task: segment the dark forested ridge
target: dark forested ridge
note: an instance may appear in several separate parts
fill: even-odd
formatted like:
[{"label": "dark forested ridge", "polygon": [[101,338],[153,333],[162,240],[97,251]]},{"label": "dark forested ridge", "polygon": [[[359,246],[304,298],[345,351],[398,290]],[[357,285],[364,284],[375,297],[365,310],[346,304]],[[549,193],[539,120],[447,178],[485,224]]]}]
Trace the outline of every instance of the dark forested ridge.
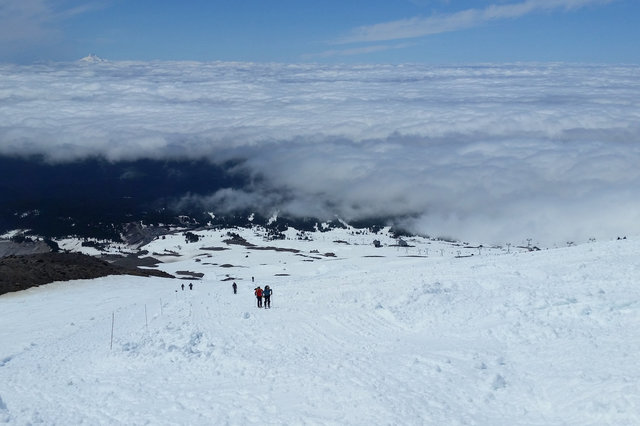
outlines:
[{"label": "dark forested ridge", "polygon": [[[0,233],[15,229],[28,229],[33,234],[50,238],[69,236],[86,237],[118,241],[132,223],[143,223],[150,226],[161,224],[186,226],[196,228],[208,225],[226,227],[260,225],[270,228],[275,239],[288,225],[302,231],[313,229],[321,221],[316,218],[289,218],[281,216],[274,220],[251,209],[219,215],[214,206],[191,205],[183,204],[178,211],[175,202],[185,195],[210,195],[223,188],[246,189],[250,184],[250,178],[237,172],[241,160],[216,165],[206,160],[142,160],[113,162],[100,158],[91,158],[73,162],[51,163],[39,157],[18,157],[0,156]],[[351,224],[357,227],[380,228],[387,220],[375,218]],[[343,226],[339,220],[333,220],[330,227]],[[209,212],[216,214],[213,219]]]},{"label": "dark forested ridge", "polygon": [[170,208],[175,201],[186,194],[206,195],[227,187],[243,187],[246,183],[242,177],[228,172],[235,164],[216,165],[204,160],[144,160],[112,162],[99,158],[93,158],[67,163],[49,163],[37,157],[28,158],[0,156],[0,231],[21,228],[31,229],[36,234],[47,236],[73,235],[112,239],[117,238],[122,224],[139,221],[171,224],[182,214],[193,215],[192,211],[175,211]]}]

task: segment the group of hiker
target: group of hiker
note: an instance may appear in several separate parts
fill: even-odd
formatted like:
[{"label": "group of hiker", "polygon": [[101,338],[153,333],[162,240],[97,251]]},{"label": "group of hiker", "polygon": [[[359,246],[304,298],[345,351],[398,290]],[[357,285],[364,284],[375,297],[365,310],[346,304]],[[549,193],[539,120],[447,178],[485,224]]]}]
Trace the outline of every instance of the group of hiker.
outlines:
[{"label": "group of hiker", "polygon": [[[263,307],[266,309],[270,308],[271,302],[270,297],[271,299],[272,290],[267,284],[264,289],[259,286],[254,289],[254,293],[256,296],[258,309]],[[264,303],[262,302],[264,297]]]},{"label": "group of hiker", "polygon": [[[271,300],[272,290],[268,284],[263,290],[260,286],[254,288],[254,293],[256,297],[257,301],[257,307],[260,308],[271,309]],[[234,281],[232,285],[234,295],[237,294],[237,285]],[[253,276],[252,279],[253,282]]]},{"label": "group of hiker", "polygon": [[[267,284],[263,290],[260,286],[254,288],[254,293],[257,299],[257,307],[260,308],[271,309],[271,301],[272,289]],[[238,287],[235,281],[232,284],[233,293],[237,294]],[[192,290],[193,288],[193,284],[189,282],[189,289]],[[182,291],[186,290],[185,289],[185,285],[181,284]],[[252,277],[252,282],[254,282],[254,277]]]}]

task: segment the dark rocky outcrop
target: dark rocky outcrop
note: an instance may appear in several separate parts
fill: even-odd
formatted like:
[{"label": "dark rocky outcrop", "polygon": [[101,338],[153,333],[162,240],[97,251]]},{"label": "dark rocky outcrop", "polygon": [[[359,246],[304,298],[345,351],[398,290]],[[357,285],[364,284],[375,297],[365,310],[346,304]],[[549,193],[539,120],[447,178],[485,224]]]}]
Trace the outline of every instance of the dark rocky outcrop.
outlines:
[{"label": "dark rocky outcrop", "polygon": [[47,253],[53,251],[50,245],[43,241],[32,241],[18,242],[7,240],[0,240],[0,258],[13,255],[22,255],[42,253]]},{"label": "dark rocky outcrop", "polygon": [[111,275],[154,276],[168,278],[173,278],[173,276],[162,271],[150,269],[128,268],[120,266],[86,255],[78,253],[40,253],[25,255],[13,255],[0,259],[0,294],[21,290],[57,281],[65,281],[79,279],[91,279]]}]

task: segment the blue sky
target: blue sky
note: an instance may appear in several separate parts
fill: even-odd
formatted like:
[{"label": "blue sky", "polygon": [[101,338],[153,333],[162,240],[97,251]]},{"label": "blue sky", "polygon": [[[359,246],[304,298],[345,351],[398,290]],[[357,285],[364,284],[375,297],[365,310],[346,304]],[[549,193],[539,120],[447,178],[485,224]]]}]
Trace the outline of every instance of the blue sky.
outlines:
[{"label": "blue sky", "polygon": [[640,63],[640,1],[636,0],[346,0],[214,0],[210,1],[124,0],[67,1],[61,0],[0,0],[0,62],[25,63],[40,61],[69,61],[93,53],[111,60],[163,60],[354,63],[439,63],[552,61],[614,63]]}]

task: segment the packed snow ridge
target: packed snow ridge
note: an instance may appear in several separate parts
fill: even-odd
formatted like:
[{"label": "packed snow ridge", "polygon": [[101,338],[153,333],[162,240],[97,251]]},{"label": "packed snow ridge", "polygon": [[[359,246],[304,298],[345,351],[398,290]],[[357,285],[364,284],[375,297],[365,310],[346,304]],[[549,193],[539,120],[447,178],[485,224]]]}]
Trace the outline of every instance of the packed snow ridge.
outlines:
[{"label": "packed snow ridge", "polygon": [[[263,230],[256,228],[192,230],[188,236],[181,231],[160,237],[139,248],[162,262],[156,268],[185,279],[172,279],[119,276],[56,283],[0,296],[0,422],[11,424],[194,424],[464,425],[640,425],[640,332],[639,237],[537,251],[524,247],[477,247],[413,237],[401,244],[389,234],[343,229],[302,233],[289,228],[283,239],[271,240]],[[75,239],[58,240],[61,247],[95,254],[132,250],[123,246],[90,247]],[[272,310],[257,309],[254,288],[267,285],[273,289]]]}]

